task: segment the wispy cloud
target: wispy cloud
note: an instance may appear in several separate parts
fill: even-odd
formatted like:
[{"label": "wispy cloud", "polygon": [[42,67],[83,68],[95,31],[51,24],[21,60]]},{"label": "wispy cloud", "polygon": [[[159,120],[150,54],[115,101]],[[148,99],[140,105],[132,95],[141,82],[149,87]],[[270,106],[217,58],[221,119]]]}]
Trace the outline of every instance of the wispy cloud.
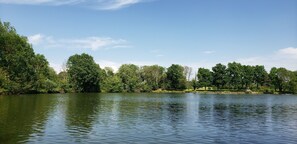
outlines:
[{"label": "wispy cloud", "polygon": [[42,40],[43,42],[44,36],[40,34],[34,34],[36,35],[29,36],[28,39],[30,43],[34,45],[39,44]]},{"label": "wispy cloud", "polygon": [[153,49],[155,50],[151,50],[150,53],[152,53],[152,54],[156,56],[154,57],[162,57],[166,55],[162,54],[161,50],[159,49]]},{"label": "wispy cloud", "polygon": [[288,48],[280,49],[277,53],[278,55],[287,57],[295,59],[297,59],[297,48],[289,47]]},{"label": "wispy cloud", "polygon": [[237,61],[243,64],[254,65],[264,65],[268,71],[273,67],[284,67],[291,70],[297,70],[297,62],[296,64],[297,56],[297,48],[289,47],[290,48],[286,48],[280,49],[271,54],[266,55],[262,56],[258,56],[246,58],[238,59]]},{"label": "wispy cloud", "polygon": [[136,4],[142,1],[140,0],[105,0],[98,6],[96,7],[103,10],[115,10],[120,9],[124,7],[130,6],[131,5]]},{"label": "wispy cloud", "polygon": [[49,5],[62,5],[77,4],[82,2],[85,0],[0,0],[0,3],[11,4],[19,4],[36,5],[44,4]]},{"label": "wispy cloud", "polygon": [[94,9],[103,10],[115,10],[130,6],[138,3],[146,1],[147,0],[0,0],[0,3],[9,4],[29,5],[49,5],[53,6],[70,5],[80,6],[89,7]]},{"label": "wispy cloud", "polygon": [[211,54],[215,53],[215,51],[203,51],[204,54]]},{"label": "wispy cloud", "polygon": [[94,51],[96,50],[103,49],[104,49],[125,48],[130,47],[127,41],[123,39],[115,39],[107,37],[92,37],[68,39],[56,39],[50,36],[46,36],[41,34],[37,34],[28,37],[29,42],[35,46],[39,47],[48,48],[75,48],[90,49]]}]

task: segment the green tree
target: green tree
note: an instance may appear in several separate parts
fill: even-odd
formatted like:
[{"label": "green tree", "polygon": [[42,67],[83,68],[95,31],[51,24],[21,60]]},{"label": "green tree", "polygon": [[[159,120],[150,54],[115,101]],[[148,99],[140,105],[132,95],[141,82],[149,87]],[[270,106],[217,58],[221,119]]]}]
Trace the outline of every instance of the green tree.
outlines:
[{"label": "green tree", "polygon": [[226,75],[226,66],[219,63],[220,64],[215,64],[217,65],[212,68],[213,74],[213,85],[215,85],[219,90],[222,86],[223,88],[227,82]]},{"label": "green tree", "polygon": [[33,91],[36,92],[43,92],[45,93],[50,92],[54,92],[58,86],[57,81],[58,83],[58,80],[57,75],[53,69],[49,67],[49,64],[45,57],[43,55],[37,54],[35,57],[34,65],[36,74],[36,79],[34,84],[33,85]]},{"label": "green tree", "polygon": [[133,64],[124,64],[119,68],[118,73],[119,77],[122,79],[123,87],[124,91],[129,92],[134,92],[139,91],[136,88],[140,81],[139,68],[139,67]]},{"label": "green tree", "polygon": [[157,65],[153,65],[151,66],[145,66],[141,67],[140,71],[142,79],[147,85],[148,88],[147,89],[157,90],[157,89],[161,88],[162,84],[163,77],[165,72],[165,68],[162,67]]},{"label": "green tree", "polygon": [[293,72],[291,72],[291,81],[289,83],[288,89],[290,93],[296,94],[297,92],[297,71]]},{"label": "green tree", "polygon": [[211,71],[208,69],[203,68],[199,68],[198,71],[197,77],[198,77],[199,86],[201,86],[205,88],[206,91],[206,87],[212,86],[211,85],[213,80],[213,76]]},{"label": "green tree", "polygon": [[268,74],[265,69],[264,66],[262,66],[256,65],[254,69],[254,81],[256,84],[257,89],[259,89],[259,85],[262,86],[266,83],[268,78]]},{"label": "green tree", "polygon": [[55,88],[57,88],[56,78],[56,73],[50,68],[48,63],[44,56],[39,54],[35,54],[32,47],[28,42],[27,38],[23,36],[18,35],[15,29],[8,23],[4,22],[4,23],[0,22],[0,67],[5,73],[6,82],[5,86],[5,90],[9,93],[28,93],[45,92],[54,91]]},{"label": "green tree", "polygon": [[104,71],[106,74],[106,76],[113,76],[114,74],[114,70],[110,67],[106,67],[105,66]]},{"label": "green tree", "polygon": [[275,90],[278,89],[281,93],[285,91],[287,90],[285,89],[288,89],[290,81],[294,80],[293,79],[292,73],[286,69],[284,68],[277,68],[273,67],[270,72],[269,75],[270,78],[273,86],[274,86]]},{"label": "green tree", "polygon": [[173,90],[182,90],[186,88],[186,78],[184,74],[184,68],[181,66],[176,64],[172,64],[167,70],[166,74],[167,74],[168,89]]},{"label": "green tree", "polygon": [[66,71],[63,71],[59,73],[58,76],[58,81],[60,89],[61,94],[62,93],[66,93],[71,91],[71,87],[69,83],[69,77]]},{"label": "green tree", "polygon": [[123,85],[122,80],[119,76],[119,75],[114,73],[112,68],[110,67],[106,67],[103,69],[102,76],[103,74],[102,79],[102,89],[104,92],[108,92],[115,93],[122,92],[123,90]]},{"label": "green tree", "polygon": [[67,72],[69,76],[69,80],[73,87],[76,92],[100,92],[100,72],[101,70],[98,64],[97,65],[93,59],[93,57],[87,54],[84,53],[80,55],[77,54],[69,57],[68,61],[67,62]]},{"label": "green tree", "polygon": [[242,75],[241,77],[242,87],[245,87],[246,89],[250,87],[251,85],[252,83],[253,85],[254,79],[254,67],[252,66],[247,65],[243,65],[242,68]]},{"label": "green tree", "polygon": [[237,90],[240,86],[242,79],[242,65],[240,63],[232,62],[233,63],[228,63],[227,74],[227,78],[230,86],[234,88],[237,88]]},{"label": "green tree", "polygon": [[109,76],[106,80],[105,78],[104,86],[104,90],[105,92],[118,93],[123,91],[123,86],[122,79],[117,75],[113,75]]},{"label": "green tree", "polygon": [[5,93],[7,92],[7,88],[10,83],[10,81],[9,81],[7,72],[1,68],[0,69],[0,94]]},{"label": "green tree", "polygon": [[6,76],[11,83],[6,87],[7,91],[11,93],[25,93],[30,91],[33,87],[34,83],[36,79],[36,74],[35,69],[33,65],[35,59],[35,55],[31,45],[27,42],[27,38],[22,36],[18,35],[15,29],[9,23],[5,22],[3,24],[0,20],[0,68],[8,73]]}]

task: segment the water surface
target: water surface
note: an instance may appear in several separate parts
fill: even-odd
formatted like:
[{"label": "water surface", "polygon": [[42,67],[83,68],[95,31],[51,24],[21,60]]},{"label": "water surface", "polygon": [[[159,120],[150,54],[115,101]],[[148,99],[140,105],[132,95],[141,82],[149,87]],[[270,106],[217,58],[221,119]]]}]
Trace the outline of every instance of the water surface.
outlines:
[{"label": "water surface", "polygon": [[114,143],[260,143],[297,143],[297,96],[291,95],[210,95],[188,94],[54,94],[50,95],[0,96],[0,143]]}]

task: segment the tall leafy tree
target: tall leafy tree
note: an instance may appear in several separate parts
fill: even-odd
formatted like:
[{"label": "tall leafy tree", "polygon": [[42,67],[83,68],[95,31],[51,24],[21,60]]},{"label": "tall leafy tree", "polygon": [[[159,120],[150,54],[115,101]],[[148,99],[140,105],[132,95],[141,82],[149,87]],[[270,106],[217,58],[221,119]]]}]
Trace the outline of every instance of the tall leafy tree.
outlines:
[{"label": "tall leafy tree", "polygon": [[[33,90],[34,89],[36,91],[43,92],[47,92],[49,87],[48,85],[51,83],[49,79],[48,79],[50,75],[49,70],[48,62],[43,55],[37,54],[35,58],[34,65],[34,66],[36,73],[36,77]],[[52,90],[53,88],[51,87],[50,89]]]},{"label": "tall leafy tree", "polygon": [[161,88],[162,84],[163,76],[164,78],[165,68],[162,67],[157,65],[153,65],[151,66],[145,66],[141,67],[141,71],[140,69],[142,79],[146,82],[149,88],[150,89],[155,90]]},{"label": "tall leafy tree", "polygon": [[133,92],[137,91],[137,85],[139,84],[140,80],[139,67],[133,64],[123,64],[120,68],[119,67],[118,74],[122,81],[123,85],[124,91],[129,92]]},{"label": "tall leafy tree", "polygon": [[211,71],[208,69],[203,68],[199,68],[198,71],[197,77],[198,77],[199,86],[201,86],[205,88],[206,91],[206,87],[212,86],[211,85],[213,80],[213,76]]},{"label": "tall leafy tree", "polygon": [[220,63],[219,64],[215,64],[217,65],[212,68],[213,74],[213,85],[214,85],[219,89],[224,86],[225,86],[226,82],[227,84],[226,73],[226,66]]},{"label": "tall leafy tree", "polygon": [[295,72],[291,72],[291,76],[292,78],[290,82],[289,81],[288,89],[290,93],[296,94],[297,92],[297,71],[293,71]]},{"label": "tall leafy tree", "polygon": [[259,85],[262,86],[266,83],[268,78],[268,74],[265,69],[264,66],[256,65],[254,69],[254,81],[256,84],[257,90],[259,87]]},{"label": "tall leafy tree", "polygon": [[294,80],[292,74],[293,73],[284,68],[277,68],[273,67],[270,72],[269,75],[270,78],[274,87],[280,91],[278,92],[283,92],[289,87],[289,83],[293,80]]},{"label": "tall leafy tree", "polygon": [[240,63],[232,62],[233,63],[228,63],[227,74],[228,81],[230,86],[232,86],[234,88],[239,88],[242,80],[242,65]]},{"label": "tall leafy tree", "polygon": [[72,85],[77,92],[100,92],[100,69],[99,65],[95,63],[92,56],[84,53],[80,55],[77,54],[69,57],[68,61],[67,62],[67,72],[69,76],[69,80]]},{"label": "tall leafy tree", "polygon": [[241,77],[242,87],[249,88],[253,82],[254,78],[254,67],[252,66],[247,65],[243,65],[242,68],[242,75]]},{"label": "tall leafy tree", "polygon": [[14,93],[24,93],[30,91],[33,87],[34,82],[36,79],[36,73],[33,64],[35,59],[35,55],[33,49],[29,43],[27,42],[27,38],[22,36],[18,35],[15,29],[9,23],[5,22],[3,24],[0,20],[0,66],[3,70],[7,72],[7,77],[11,83],[7,88],[9,92]]},{"label": "tall leafy tree", "polygon": [[173,90],[181,90],[186,88],[186,78],[184,74],[184,68],[181,66],[176,64],[172,64],[167,70],[166,74],[167,74],[168,89]]},{"label": "tall leafy tree", "polygon": [[274,68],[271,68],[269,75],[269,78],[273,87],[274,87],[275,91],[276,91],[278,87],[279,89],[279,82],[280,84],[278,77],[277,72],[278,74],[278,69],[276,67],[272,67]]},{"label": "tall leafy tree", "polygon": [[56,76],[55,72],[51,70],[47,61],[44,56],[39,54],[35,54],[32,47],[28,42],[27,38],[19,35],[16,31],[9,23],[5,22],[3,24],[0,20],[0,68],[4,71],[6,82],[9,82],[9,84],[5,84],[5,90],[9,93],[18,93],[41,92],[47,92],[52,90],[57,87],[57,85],[52,76]]}]

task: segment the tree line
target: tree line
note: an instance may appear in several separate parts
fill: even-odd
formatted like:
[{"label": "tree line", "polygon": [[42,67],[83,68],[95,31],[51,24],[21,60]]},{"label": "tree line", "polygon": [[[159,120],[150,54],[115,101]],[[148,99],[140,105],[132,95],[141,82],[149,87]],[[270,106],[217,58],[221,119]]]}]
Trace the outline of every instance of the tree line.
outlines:
[{"label": "tree line", "polygon": [[0,22],[0,94],[42,93],[65,92],[150,92],[158,90],[168,90],[172,91],[189,89],[194,90],[224,90],[241,91],[250,90],[271,93],[277,92],[282,93],[297,93],[297,72],[288,70],[284,68],[272,68],[268,73],[263,66],[259,65],[253,66],[233,62],[226,65],[220,64],[216,64],[212,69],[200,68],[193,77],[192,67],[182,66],[177,64],[173,64],[167,68],[158,65],[146,66],[139,66],[132,64],[122,64],[116,73],[111,67],[102,68],[94,61],[93,57],[87,54],[76,54],[68,58],[66,65],[66,69],[58,74],[50,67],[48,62],[44,56],[40,54],[35,54],[31,44],[29,44],[27,38],[19,35],[13,27],[7,22]]}]

